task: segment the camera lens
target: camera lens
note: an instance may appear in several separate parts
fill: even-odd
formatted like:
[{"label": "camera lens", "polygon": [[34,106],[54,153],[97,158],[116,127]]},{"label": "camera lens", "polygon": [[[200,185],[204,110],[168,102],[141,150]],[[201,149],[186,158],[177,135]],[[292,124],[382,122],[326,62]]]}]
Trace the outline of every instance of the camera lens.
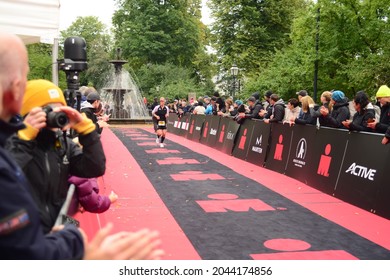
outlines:
[{"label": "camera lens", "polygon": [[66,114],[62,112],[58,112],[58,114],[57,112],[55,118],[57,126],[57,127],[62,128],[68,124],[68,118]]},{"label": "camera lens", "polygon": [[53,112],[52,108],[48,106],[42,109],[46,112],[46,121],[47,127],[52,128],[62,128],[68,124],[69,120],[67,116],[64,112]]}]

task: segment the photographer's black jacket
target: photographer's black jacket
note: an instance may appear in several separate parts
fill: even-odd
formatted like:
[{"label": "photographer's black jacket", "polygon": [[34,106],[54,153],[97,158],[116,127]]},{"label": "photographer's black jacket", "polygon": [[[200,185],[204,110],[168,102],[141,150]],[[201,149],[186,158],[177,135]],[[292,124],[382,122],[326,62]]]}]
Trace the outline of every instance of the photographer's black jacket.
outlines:
[{"label": "photographer's black jacket", "polygon": [[46,235],[43,234],[38,209],[29,191],[29,185],[22,171],[10,154],[4,147],[7,138],[20,129],[24,127],[22,123],[11,124],[0,121],[0,259],[5,259],[9,260],[20,259],[79,259],[83,257],[84,249],[82,236],[78,230],[72,225],[66,226],[64,230]]},{"label": "photographer's black jacket", "polygon": [[76,144],[68,137],[63,137],[62,131],[57,131],[57,133],[47,129],[42,129],[39,133],[37,138],[31,141],[26,141],[19,139],[16,135],[10,138],[8,142],[7,148],[13,155],[17,162],[24,172],[31,186],[31,192],[37,204],[40,211],[41,223],[45,233],[49,232],[54,224],[61,208],[65,200],[68,188],[68,177],[71,175],[88,178],[98,177],[104,174],[106,160],[99,135],[96,130],[86,135],[79,135],[79,140],[83,148]]}]

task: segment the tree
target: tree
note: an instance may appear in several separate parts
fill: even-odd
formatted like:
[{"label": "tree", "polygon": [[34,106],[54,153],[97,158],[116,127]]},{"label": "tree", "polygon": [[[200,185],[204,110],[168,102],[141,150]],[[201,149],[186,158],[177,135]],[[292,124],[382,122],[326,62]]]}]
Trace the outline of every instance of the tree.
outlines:
[{"label": "tree", "polygon": [[181,0],[119,0],[119,8],[115,13],[113,18],[114,32],[117,43],[123,50],[124,56],[129,59],[130,63],[136,68],[148,63],[158,64],[171,63],[179,66],[188,67],[193,67],[193,62],[199,52],[204,52],[204,47],[203,43],[205,28],[200,19],[200,0],[194,0],[185,1]]},{"label": "tree", "polygon": [[[385,0],[322,0],[309,6],[307,10],[300,13],[294,21],[292,27],[291,37],[292,43],[276,53],[266,69],[250,79],[247,84],[246,93],[256,88],[262,90],[271,89],[279,93],[287,99],[295,94],[299,89],[306,89],[312,93],[313,89],[314,63],[318,58],[319,71],[318,80],[318,97],[325,90],[339,89],[345,92],[350,99],[357,91],[364,90],[372,96],[381,84],[390,84],[390,69],[387,64],[390,59],[390,48],[388,43],[390,39],[390,27],[388,23],[390,4]],[[315,46],[317,30],[319,34],[319,51],[316,55]],[[318,30],[316,20],[319,14],[319,29]]]},{"label": "tree", "polygon": [[206,84],[202,87],[196,81],[189,69],[168,63],[163,65],[159,64],[148,64],[141,67],[138,70],[136,74],[138,84],[144,94],[150,101],[155,97],[163,96],[169,99],[187,98],[189,92],[195,92],[199,96],[205,94],[210,85]]},{"label": "tree", "polygon": [[212,30],[214,47],[218,52],[221,59],[222,65],[225,69],[229,69],[234,62],[241,67],[245,67],[248,76],[252,73],[261,72],[271,59],[276,50],[282,49],[291,42],[289,36],[291,24],[293,20],[295,12],[303,7],[304,0],[239,0],[235,1],[223,0],[211,0],[209,5],[215,21],[212,26]]},{"label": "tree", "polygon": [[106,29],[106,26],[94,16],[88,16],[84,17],[78,17],[67,30],[61,31],[62,42],[68,37],[77,36],[84,38],[87,44],[87,48],[88,70],[80,75],[82,85],[92,85],[96,88],[101,88],[105,84],[108,73],[112,68],[109,61],[111,59],[110,54],[113,48],[112,40]]},{"label": "tree", "polygon": [[51,80],[52,52],[52,45],[40,43],[35,44],[27,45],[28,55],[29,61],[30,71],[28,75],[28,79],[44,79]]}]

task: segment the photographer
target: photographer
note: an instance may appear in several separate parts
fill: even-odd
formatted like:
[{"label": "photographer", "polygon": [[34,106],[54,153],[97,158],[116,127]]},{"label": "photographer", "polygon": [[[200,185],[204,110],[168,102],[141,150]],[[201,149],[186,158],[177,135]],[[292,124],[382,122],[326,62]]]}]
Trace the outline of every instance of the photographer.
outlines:
[{"label": "photographer", "polygon": [[[65,200],[68,188],[68,176],[73,175],[86,178],[98,177],[105,173],[105,157],[96,127],[91,120],[74,109],[66,106],[66,102],[62,91],[51,82],[43,80],[28,81],[22,105],[21,114],[24,119],[25,128],[9,139],[7,148],[13,155],[17,162],[24,172],[31,186],[31,192],[40,210],[40,217],[43,229],[45,233],[49,232],[53,227],[62,205]],[[79,139],[82,149],[67,136],[65,131],[70,128],[74,129],[79,135]]]}]

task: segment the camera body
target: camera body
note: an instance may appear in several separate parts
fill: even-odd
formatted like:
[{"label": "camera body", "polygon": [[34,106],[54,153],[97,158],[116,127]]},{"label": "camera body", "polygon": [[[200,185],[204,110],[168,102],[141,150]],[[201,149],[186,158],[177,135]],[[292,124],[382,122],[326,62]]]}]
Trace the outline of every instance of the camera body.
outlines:
[{"label": "camera body", "polygon": [[67,85],[68,88],[64,91],[65,96],[68,106],[73,107],[77,98],[77,110],[80,110],[81,94],[78,90],[80,86],[79,76],[80,72],[87,70],[88,66],[87,60],[86,43],[82,37],[77,37],[75,36],[66,38],[64,42],[64,59],[58,59],[58,69],[63,71],[66,73]]},{"label": "camera body", "polygon": [[64,112],[54,112],[52,107],[48,106],[46,106],[42,108],[43,110],[46,114],[46,123],[48,128],[59,128],[61,129],[66,126],[69,122],[69,120],[67,116]]}]

